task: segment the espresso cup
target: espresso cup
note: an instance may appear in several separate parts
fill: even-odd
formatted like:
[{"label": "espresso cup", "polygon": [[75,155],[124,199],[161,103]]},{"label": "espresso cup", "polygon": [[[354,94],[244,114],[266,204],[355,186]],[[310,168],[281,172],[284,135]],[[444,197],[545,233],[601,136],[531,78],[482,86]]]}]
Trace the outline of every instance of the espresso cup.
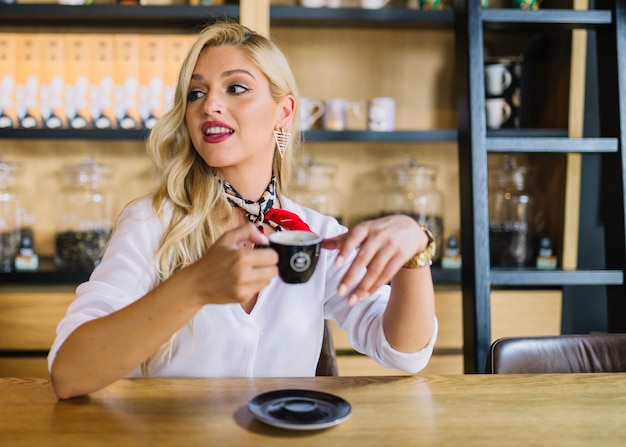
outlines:
[{"label": "espresso cup", "polygon": [[326,6],[326,0],[300,0],[301,5],[305,7],[316,8],[322,7]]},{"label": "espresso cup", "polygon": [[361,8],[368,9],[379,9],[383,7],[387,4],[389,0],[360,0],[359,4],[360,4]]},{"label": "espresso cup", "polygon": [[323,117],[323,125],[325,130],[338,131],[343,131],[347,129],[348,125],[348,113],[351,112],[357,117],[361,116],[360,108],[360,104],[357,102],[348,101],[347,99],[339,98],[336,98],[325,101],[324,106],[325,109]]},{"label": "espresso cup", "polygon": [[485,107],[486,105],[486,115],[487,127],[491,129],[499,129],[511,116],[512,111],[511,107],[504,98],[491,98],[486,100]]},{"label": "espresso cup", "polygon": [[371,99],[368,103],[368,129],[372,131],[393,131],[395,127],[395,99],[392,97],[377,97]]},{"label": "espresso cup", "polygon": [[273,233],[269,236],[269,246],[277,252],[279,256],[278,269],[279,267],[279,275],[285,283],[294,284],[304,283],[308,281],[312,275],[316,267],[319,256],[321,246],[322,238],[313,232],[298,230],[280,231]]},{"label": "espresso cup", "polygon": [[507,66],[503,63],[498,62],[496,63],[487,63],[485,66],[485,80],[486,92],[488,96],[500,96],[511,86],[513,79],[512,75]]}]

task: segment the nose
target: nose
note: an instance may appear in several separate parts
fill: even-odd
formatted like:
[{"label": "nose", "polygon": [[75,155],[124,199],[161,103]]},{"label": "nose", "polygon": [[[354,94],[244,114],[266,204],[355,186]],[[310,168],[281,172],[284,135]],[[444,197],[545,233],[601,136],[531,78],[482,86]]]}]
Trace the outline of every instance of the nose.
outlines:
[{"label": "nose", "polygon": [[213,114],[218,114],[222,113],[223,109],[223,103],[221,95],[218,90],[211,90],[205,95],[205,100],[203,106],[203,110],[206,115],[209,116]]}]

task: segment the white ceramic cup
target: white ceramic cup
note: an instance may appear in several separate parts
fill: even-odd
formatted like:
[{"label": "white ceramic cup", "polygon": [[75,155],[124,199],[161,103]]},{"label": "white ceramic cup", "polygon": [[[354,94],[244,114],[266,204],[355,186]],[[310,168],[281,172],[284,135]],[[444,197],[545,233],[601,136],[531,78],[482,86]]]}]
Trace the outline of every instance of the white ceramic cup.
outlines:
[{"label": "white ceramic cup", "polygon": [[504,98],[491,98],[486,100],[486,115],[487,127],[491,129],[498,129],[510,118],[512,111],[511,107]]},{"label": "white ceramic cup", "polygon": [[300,130],[310,130],[313,126],[316,121],[324,115],[325,107],[324,102],[320,100],[316,100],[304,97],[300,97]]},{"label": "white ceramic cup", "polygon": [[360,0],[359,3],[361,7],[361,8],[368,9],[379,9],[383,7],[387,4],[389,0]]},{"label": "white ceramic cup", "polygon": [[326,0],[300,0],[301,5],[305,7],[316,8],[322,7],[326,6]]},{"label": "white ceramic cup", "polygon": [[336,98],[325,101],[324,105],[325,109],[323,121],[325,130],[339,131],[343,131],[347,129],[348,111],[352,111],[355,115],[360,116],[360,109],[359,104],[355,102],[351,102],[346,99],[340,98]]},{"label": "white ceramic cup", "polygon": [[493,63],[485,66],[485,85],[487,94],[491,96],[497,96],[502,95],[507,88],[512,84],[512,74],[504,63]]},{"label": "white ceramic cup", "polygon": [[368,103],[368,129],[372,131],[393,131],[395,128],[395,99],[392,97],[377,97],[371,99]]}]

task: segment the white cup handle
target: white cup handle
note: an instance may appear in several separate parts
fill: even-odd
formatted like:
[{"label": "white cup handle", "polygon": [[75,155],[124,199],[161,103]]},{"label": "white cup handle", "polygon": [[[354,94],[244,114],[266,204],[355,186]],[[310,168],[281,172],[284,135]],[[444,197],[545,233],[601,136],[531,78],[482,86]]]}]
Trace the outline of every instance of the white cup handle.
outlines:
[{"label": "white cup handle", "polygon": [[314,110],[315,108],[318,110],[316,110],[312,113],[308,119],[308,124],[310,128],[325,112],[325,106],[323,102],[324,101],[314,101],[313,106]]},{"label": "white cup handle", "polygon": [[505,68],[502,72],[502,89],[503,91],[507,89],[511,84],[512,80],[512,76],[509,70]]},{"label": "white cup handle", "polygon": [[502,104],[502,113],[501,124],[505,123],[510,117],[512,112],[511,107],[508,103],[504,102]]}]

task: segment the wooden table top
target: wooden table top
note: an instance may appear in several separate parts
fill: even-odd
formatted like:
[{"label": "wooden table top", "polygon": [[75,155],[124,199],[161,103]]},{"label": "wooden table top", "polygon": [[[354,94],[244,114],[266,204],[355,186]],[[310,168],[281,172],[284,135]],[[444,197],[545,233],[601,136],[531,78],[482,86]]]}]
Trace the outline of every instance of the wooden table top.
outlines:
[{"label": "wooden table top", "polygon": [[[344,446],[499,446],[626,446],[626,374],[551,374],[547,375],[476,375],[371,377],[164,379],[141,379],[121,380],[103,390],[81,398],[59,401],[55,396],[49,381],[41,379],[0,378],[0,444],[7,447],[22,446],[112,446],[117,447],[144,446],[312,446],[321,447]],[[260,393],[287,388],[318,390],[338,395],[351,403],[352,413],[349,419],[334,427],[313,431],[293,431],[273,427],[256,420],[247,408],[248,401]]]}]

